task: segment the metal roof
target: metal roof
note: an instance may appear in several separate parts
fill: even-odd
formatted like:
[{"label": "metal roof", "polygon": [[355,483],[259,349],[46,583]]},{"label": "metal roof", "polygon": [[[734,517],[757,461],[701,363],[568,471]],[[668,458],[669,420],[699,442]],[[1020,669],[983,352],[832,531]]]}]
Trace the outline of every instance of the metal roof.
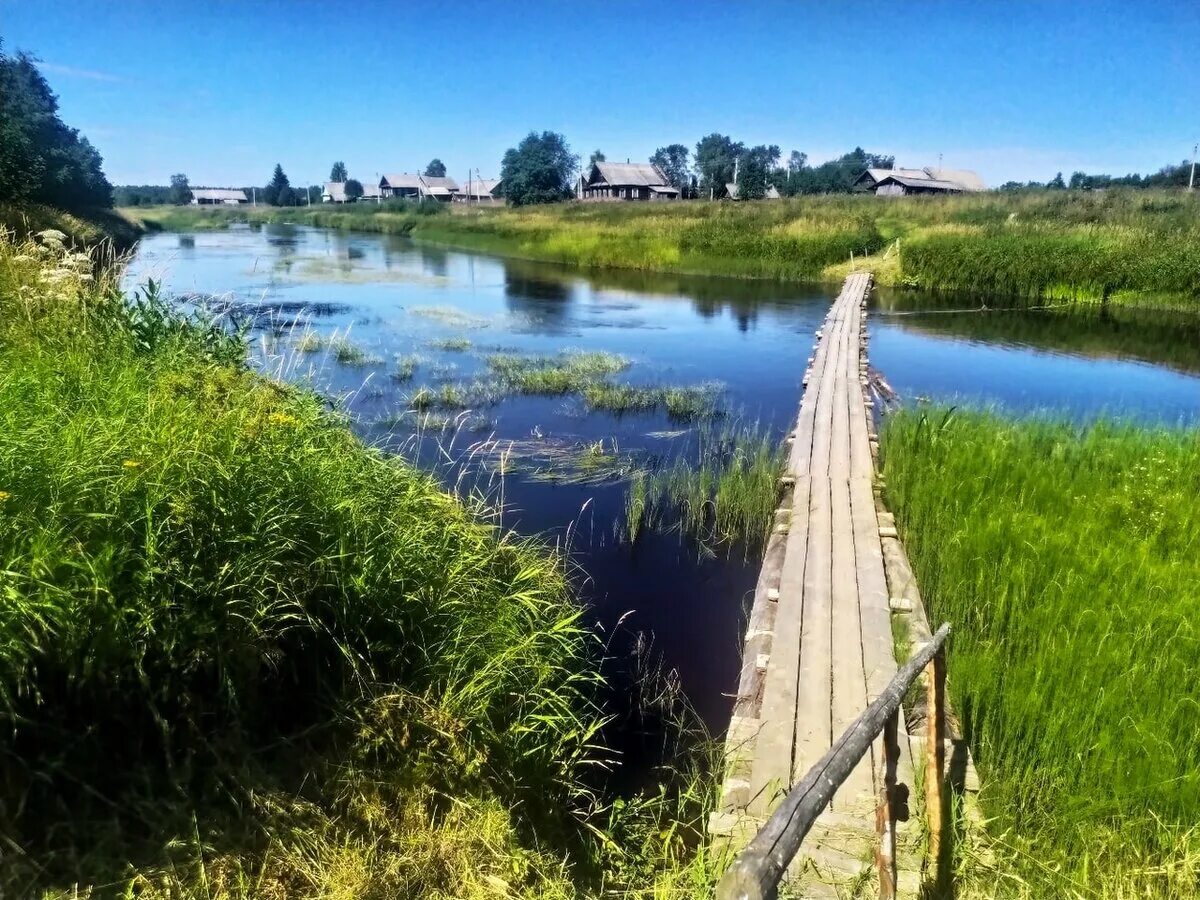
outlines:
[{"label": "metal roof", "polygon": [[876,183],[881,184],[888,181],[896,182],[906,187],[921,188],[932,190],[955,191],[963,191],[967,189],[957,182],[948,181],[930,178],[927,174],[921,178],[889,175]]},{"label": "metal roof", "polygon": [[964,191],[984,191],[988,188],[981,178],[974,171],[931,167],[925,170],[932,178],[959,184]]},{"label": "metal roof", "polygon": [[199,200],[203,199],[208,200],[236,200],[245,201],[249,199],[244,190],[232,189],[206,189],[200,188],[190,190],[194,199]]},{"label": "metal roof", "polygon": [[587,184],[594,184],[601,181],[611,186],[649,186],[669,184],[669,180],[658,167],[650,163],[611,163],[606,161],[594,163]]},{"label": "metal roof", "polygon": [[401,173],[397,174],[384,174],[380,182],[380,187],[386,186],[395,189],[409,189],[421,191],[425,189],[425,186],[421,176],[416,174]]},{"label": "metal roof", "polygon": [[471,196],[490,196],[500,183],[500,179],[493,179],[473,178],[464,183],[467,186],[458,188],[458,193]]},{"label": "metal roof", "polygon": [[903,184],[908,184],[904,179],[914,182],[913,187],[922,183],[935,189],[946,189],[945,184],[954,185],[953,189],[966,192],[985,191],[988,187],[974,171],[929,167],[920,169],[902,168],[887,169],[877,168],[869,168],[855,181],[858,183],[869,177],[876,186],[885,179],[892,178]]}]

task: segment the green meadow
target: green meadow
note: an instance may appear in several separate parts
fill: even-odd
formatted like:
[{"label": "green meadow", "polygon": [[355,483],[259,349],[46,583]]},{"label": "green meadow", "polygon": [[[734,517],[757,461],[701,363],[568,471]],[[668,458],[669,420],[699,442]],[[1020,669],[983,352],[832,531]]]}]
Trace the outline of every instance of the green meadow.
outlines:
[{"label": "green meadow", "polygon": [[962,859],[964,896],[1194,897],[1200,877],[1200,687],[1195,668],[1200,655],[1200,564],[1197,552],[1200,529],[1200,437],[1195,430],[1156,429],[1106,422],[1086,426],[1046,419],[1012,421],[990,413],[919,407],[891,416],[884,429],[882,446],[887,502],[895,513],[933,621],[951,621],[955,631],[949,657],[949,686],[983,779],[983,812],[991,818],[989,854]]}]

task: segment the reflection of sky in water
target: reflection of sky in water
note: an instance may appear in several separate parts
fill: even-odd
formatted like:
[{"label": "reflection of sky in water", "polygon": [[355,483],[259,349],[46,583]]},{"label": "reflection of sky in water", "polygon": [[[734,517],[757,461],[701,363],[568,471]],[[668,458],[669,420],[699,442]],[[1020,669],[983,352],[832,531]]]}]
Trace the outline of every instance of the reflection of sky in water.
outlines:
[{"label": "reflection of sky in water", "polygon": [[[832,292],[824,287],[613,272],[594,277],[547,266],[439,249],[400,238],[283,226],[147,236],[127,274],[127,284],[160,277],[175,294],[225,295],[240,304],[267,304],[285,325],[307,307],[310,327],[322,333],[342,332],[384,364],[359,368],[339,366],[326,352],[306,356],[281,346],[293,365],[292,377],[306,377],[332,395],[347,395],[363,437],[386,447],[411,446],[410,433],[383,422],[406,407],[406,396],[438,367],[453,367],[452,378],[467,379],[486,370],[481,355],[491,349],[552,355],[566,348],[620,352],[634,363],[620,378],[631,382],[687,384],[716,380],[727,386],[726,405],[782,434],[796,413],[801,376]],[[505,483],[505,523],[528,533],[562,534],[572,522],[575,554],[586,575],[582,590],[606,629],[632,609],[624,628],[648,632],[666,664],[678,670],[685,690],[714,730],[723,728],[737,674],[742,607],[755,579],[754,566],[698,558],[678,537],[651,536],[633,552],[618,543],[613,532],[623,508],[623,487],[537,484],[511,475]],[[1022,410],[1052,408],[1083,416],[1120,409],[1171,421],[1193,416],[1200,402],[1200,379],[1152,365],[1032,349],[1024,339],[998,336],[990,343],[950,332],[929,316],[871,318],[871,362],[904,397],[969,398]],[[578,399],[511,396],[485,412],[497,437],[521,441],[535,433],[567,442],[615,439],[621,450],[666,454],[687,438],[654,437],[650,433],[674,428],[662,415],[584,416]],[[387,374],[396,356],[412,353],[426,358],[412,384],[397,384]],[[465,335],[474,345],[467,354],[433,350],[429,341]],[[1025,334],[1039,335],[1039,320],[1023,313]]]}]

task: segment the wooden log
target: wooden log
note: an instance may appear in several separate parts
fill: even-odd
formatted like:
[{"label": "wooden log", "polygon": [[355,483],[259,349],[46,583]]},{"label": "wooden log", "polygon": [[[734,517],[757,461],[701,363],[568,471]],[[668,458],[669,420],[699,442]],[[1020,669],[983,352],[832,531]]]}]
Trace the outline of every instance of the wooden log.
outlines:
[{"label": "wooden log", "polygon": [[887,688],[841,736],[821,759],[792,790],[722,877],[716,892],[717,900],[765,900],[774,896],[779,881],[817,817],[828,805],[833,795],[892,717],[896,715],[906,690],[941,649],[950,633],[950,625],[944,624],[928,645],[912,656],[891,681]]}]

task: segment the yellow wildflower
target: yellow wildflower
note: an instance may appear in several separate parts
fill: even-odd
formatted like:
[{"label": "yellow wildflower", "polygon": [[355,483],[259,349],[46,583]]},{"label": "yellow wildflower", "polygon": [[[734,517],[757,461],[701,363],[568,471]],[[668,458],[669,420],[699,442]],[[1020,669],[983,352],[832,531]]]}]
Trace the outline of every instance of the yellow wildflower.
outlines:
[{"label": "yellow wildflower", "polygon": [[0,490],[0,503],[8,499],[11,495],[9,492]]},{"label": "yellow wildflower", "polygon": [[133,459],[127,459],[122,462],[123,467],[129,470],[132,470],[140,468],[142,464],[140,461]]},{"label": "yellow wildflower", "polygon": [[294,416],[287,413],[279,412],[273,412],[268,415],[268,422],[273,425],[280,426],[294,426],[299,424],[299,420]]}]

